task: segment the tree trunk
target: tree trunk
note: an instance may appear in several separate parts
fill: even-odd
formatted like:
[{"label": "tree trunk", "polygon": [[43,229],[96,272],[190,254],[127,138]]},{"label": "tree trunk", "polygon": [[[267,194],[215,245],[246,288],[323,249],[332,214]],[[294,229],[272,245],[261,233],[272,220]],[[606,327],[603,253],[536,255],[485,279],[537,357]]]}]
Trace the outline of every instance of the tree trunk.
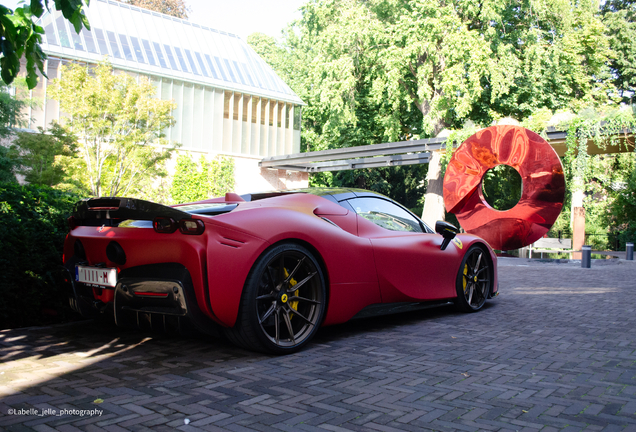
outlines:
[{"label": "tree trunk", "polygon": [[441,153],[438,151],[433,151],[430,158],[427,176],[427,187],[422,217],[422,220],[433,229],[437,220],[445,220],[445,209],[443,199],[443,178],[441,174]]}]

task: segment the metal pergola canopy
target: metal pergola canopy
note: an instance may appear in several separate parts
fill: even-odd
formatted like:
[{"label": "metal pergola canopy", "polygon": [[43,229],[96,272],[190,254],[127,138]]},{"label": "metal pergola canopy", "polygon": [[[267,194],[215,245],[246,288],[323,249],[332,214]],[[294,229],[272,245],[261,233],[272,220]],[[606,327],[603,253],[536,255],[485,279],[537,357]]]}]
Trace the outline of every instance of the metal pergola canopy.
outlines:
[{"label": "metal pergola canopy", "polygon": [[[340,171],[356,169],[419,164],[429,163],[431,152],[442,149],[445,145],[447,137],[437,137],[435,138],[377,144],[292,154],[280,156],[266,157],[259,162],[260,167],[266,168],[315,173],[319,172]],[[634,150],[634,134],[630,131],[622,131],[622,144],[600,149],[592,141],[588,143],[591,147],[589,154],[612,153]],[[560,157],[566,152],[566,144],[567,132],[550,128],[547,132],[547,139]]]},{"label": "metal pergola canopy", "polygon": [[335,171],[363,168],[419,164],[428,163],[430,158],[430,152],[441,149],[446,140],[445,136],[436,138],[378,144],[285,155],[265,158],[258,165],[265,168],[285,169],[292,171],[314,172]]}]

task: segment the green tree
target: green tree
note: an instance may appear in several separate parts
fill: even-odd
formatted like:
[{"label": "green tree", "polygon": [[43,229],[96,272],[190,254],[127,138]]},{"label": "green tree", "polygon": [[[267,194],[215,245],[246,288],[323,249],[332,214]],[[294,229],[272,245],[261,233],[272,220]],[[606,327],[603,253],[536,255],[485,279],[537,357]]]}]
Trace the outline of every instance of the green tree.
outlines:
[{"label": "green tree", "polygon": [[18,126],[22,126],[24,123],[25,117],[23,109],[28,105],[24,100],[15,97],[12,93],[12,89],[7,86],[0,83],[0,137],[5,138],[13,133],[12,128]]},{"label": "green tree", "polygon": [[135,6],[151,10],[173,16],[178,18],[187,19],[188,8],[183,0],[118,0],[118,1]]},{"label": "green tree", "polygon": [[9,156],[9,149],[1,145],[0,146],[0,183],[16,183],[17,181],[14,173],[17,168],[17,164],[14,158]]},{"label": "green tree", "polygon": [[606,26],[606,32],[611,47],[615,55],[611,60],[610,65],[615,85],[618,90],[621,97],[624,102],[633,102],[633,95],[636,90],[636,2],[632,0],[615,0],[605,2],[602,8],[603,14],[603,20]]},{"label": "green tree", "polygon": [[170,158],[172,148],[168,146],[164,131],[175,122],[170,112],[175,108],[174,102],[154,98],[155,90],[147,78],[136,79],[125,73],[114,74],[110,63],[101,63],[91,71],[85,66],[74,64],[63,67],[60,79],[53,80],[50,87],[51,98],[59,100],[61,110],[67,114],[65,121],[81,142],[81,153],[85,163],[89,189],[93,196],[130,194],[143,178],[152,177],[163,173],[163,162]]},{"label": "green tree", "polygon": [[[614,56],[597,3],[566,0],[485,0],[481,2],[409,0],[313,0],[303,6],[301,19],[290,26],[279,42],[257,35],[248,41],[307,104],[303,109],[302,150],[318,150],[434,136],[443,129],[461,130],[464,124],[488,125],[500,118],[510,116],[522,121],[534,113],[567,110],[577,111],[588,106],[602,107],[617,101],[609,63]],[[358,177],[342,173],[315,178],[312,182],[327,183],[348,179],[352,184],[377,184],[368,170],[354,172]]]},{"label": "green tree", "polygon": [[67,175],[65,166],[60,160],[60,156],[73,157],[77,154],[78,138],[54,121],[47,134],[43,128],[39,128],[39,133],[19,132],[11,147],[13,156],[19,167],[18,172],[24,175],[27,182],[31,184],[53,187],[62,182]]},{"label": "green tree", "polygon": [[[288,29],[279,47],[270,48],[262,37],[251,43],[290,84],[308,105],[303,114],[307,121],[305,139],[313,150],[325,147],[363,144],[361,138],[376,142],[397,140],[419,135],[434,136],[444,127],[458,128],[467,120],[488,125],[493,119],[511,115],[521,120],[536,110],[546,107],[552,110],[606,103],[612,90],[607,62],[612,55],[595,4],[562,0],[487,0],[480,3],[413,0],[391,1],[315,0],[302,7],[303,17]],[[373,131],[370,135],[361,137],[358,128]]]},{"label": "green tree", "polygon": [[181,203],[198,201],[220,196],[234,190],[234,162],[233,158],[219,157],[208,161],[203,155],[197,163],[188,155],[180,155],[177,159],[177,163],[170,191],[172,199],[175,203]]},{"label": "green tree", "polygon": [[[24,100],[17,98],[13,95],[14,91],[6,85],[0,83],[0,138],[6,138],[13,134],[13,127],[20,126],[24,123],[24,115],[23,110],[27,105]],[[0,146],[0,183],[17,182],[15,175],[18,165],[15,159],[12,155],[8,147]]]},{"label": "green tree", "polygon": [[[43,63],[46,57],[40,46],[44,29],[35,23],[35,19],[41,17],[44,12],[45,7],[50,10],[49,0],[31,0],[22,6],[12,10],[0,4],[0,33],[2,57],[0,58],[1,74],[2,80],[7,84],[11,84],[20,71],[20,59],[24,56],[26,60],[26,81],[30,90],[37,85],[37,75],[36,68],[46,77]],[[54,9],[62,12],[63,16],[72,23],[77,34],[84,27],[91,29],[83,8],[88,5],[90,0],[54,0]]]},{"label": "green tree", "polygon": [[37,325],[68,319],[73,316],[68,303],[68,295],[59,270],[62,264],[63,244],[68,231],[67,219],[72,211],[74,203],[83,197],[42,186],[10,184],[1,184],[0,189],[0,267],[0,296],[3,300],[0,304],[0,329]]}]

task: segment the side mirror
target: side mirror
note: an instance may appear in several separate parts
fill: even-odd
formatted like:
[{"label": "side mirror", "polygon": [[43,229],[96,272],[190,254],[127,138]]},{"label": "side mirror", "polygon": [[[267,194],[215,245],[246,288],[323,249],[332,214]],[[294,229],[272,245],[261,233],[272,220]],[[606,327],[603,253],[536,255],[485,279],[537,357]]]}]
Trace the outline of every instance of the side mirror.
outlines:
[{"label": "side mirror", "polygon": [[446,222],[442,221],[437,221],[435,225],[435,229],[436,233],[441,234],[444,238],[442,243],[440,247],[441,250],[445,250],[450,242],[456,235],[460,231],[454,226]]}]

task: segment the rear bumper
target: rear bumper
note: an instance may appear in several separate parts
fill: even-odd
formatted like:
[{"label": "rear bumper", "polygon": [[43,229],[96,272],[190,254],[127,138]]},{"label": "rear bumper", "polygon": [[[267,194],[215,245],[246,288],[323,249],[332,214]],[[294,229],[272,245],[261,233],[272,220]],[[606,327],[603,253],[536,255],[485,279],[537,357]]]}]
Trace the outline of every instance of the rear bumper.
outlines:
[{"label": "rear bumper", "polygon": [[[189,272],[183,265],[176,263],[167,263],[147,265],[128,268],[121,271],[115,288],[97,288],[107,292],[96,299],[95,289],[74,280],[74,263],[67,263],[66,275],[69,282],[67,290],[71,307],[85,317],[94,318],[103,315],[113,315],[115,322],[118,326],[156,330],[161,331],[187,333],[193,327],[199,331],[217,336],[219,332],[219,325],[203,314],[197,304],[192,279]],[[113,299],[104,303],[100,298]]]}]

